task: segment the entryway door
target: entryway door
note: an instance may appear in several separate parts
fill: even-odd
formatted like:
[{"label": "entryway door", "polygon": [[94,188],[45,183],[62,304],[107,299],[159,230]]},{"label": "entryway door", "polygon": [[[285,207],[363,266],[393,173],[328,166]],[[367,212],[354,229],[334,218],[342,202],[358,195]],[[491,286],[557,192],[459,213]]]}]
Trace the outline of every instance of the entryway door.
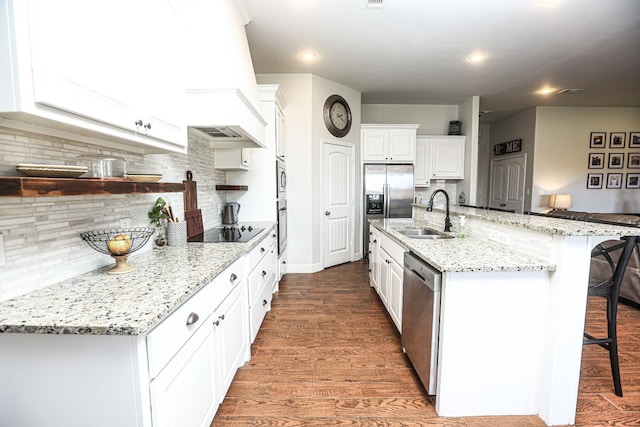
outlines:
[{"label": "entryway door", "polygon": [[526,154],[505,158],[493,159],[491,163],[490,190],[489,207],[511,210],[522,213],[524,209],[525,177],[526,177]]},{"label": "entryway door", "polygon": [[352,145],[329,141],[323,141],[322,148],[322,213],[321,229],[323,245],[323,268],[329,267],[351,261],[353,248],[354,220],[354,198],[355,184],[354,149]]}]

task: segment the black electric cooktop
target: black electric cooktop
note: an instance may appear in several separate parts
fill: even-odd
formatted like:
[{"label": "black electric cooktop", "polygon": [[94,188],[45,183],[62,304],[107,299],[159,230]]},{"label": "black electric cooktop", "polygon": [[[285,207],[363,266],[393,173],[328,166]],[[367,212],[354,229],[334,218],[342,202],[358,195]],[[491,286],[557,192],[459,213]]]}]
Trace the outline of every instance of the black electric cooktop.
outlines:
[{"label": "black electric cooktop", "polygon": [[247,242],[261,232],[264,228],[256,228],[250,225],[246,226],[231,226],[219,227],[208,230],[202,234],[196,235],[188,239],[189,242],[220,243],[218,242]]}]

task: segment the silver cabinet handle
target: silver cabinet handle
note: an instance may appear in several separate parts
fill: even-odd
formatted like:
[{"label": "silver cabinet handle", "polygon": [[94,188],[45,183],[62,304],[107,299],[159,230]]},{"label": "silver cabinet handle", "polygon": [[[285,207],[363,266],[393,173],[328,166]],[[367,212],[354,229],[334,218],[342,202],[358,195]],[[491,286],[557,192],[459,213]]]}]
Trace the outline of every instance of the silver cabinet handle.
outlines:
[{"label": "silver cabinet handle", "polygon": [[220,322],[220,320],[217,320],[213,322],[214,327],[215,326],[219,326]]},{"label": "silver cabinet handle", "polygon": [[325,215],[328,216],[330,216],[330,211],[325,211]]},{"label": "silver cabinet handle", "polygon": [[265,300],[263,300],[263,306],[265,306],[269,303],[268,302],[265,298]]},{"label": "silver cabinet handle", "polygon": [[267,274],[267,272],[263,270],[262,273],[262,277],[265,277]]},{"label": "silver cabinet handle", "polygon": [[265,252],[265,248],[261,247],[260,250],[263,254]]},{"label": "silver cabinet handle", "polygon": [[186,323],[187,327],[188,326],[195,324],[199,319],[199,317],[197,313],[193,312],[188,316]]},{"label": "silver cabinet handle", "polygon": [[230,277],[230,282],[233,282],[237,280],[238,276],[234,273],[232,273]]},{"label": "silver cabinet handle", "polygon": [[224,314],[219,316],[219,320],[224,320],[225,319],[225,315]]}]

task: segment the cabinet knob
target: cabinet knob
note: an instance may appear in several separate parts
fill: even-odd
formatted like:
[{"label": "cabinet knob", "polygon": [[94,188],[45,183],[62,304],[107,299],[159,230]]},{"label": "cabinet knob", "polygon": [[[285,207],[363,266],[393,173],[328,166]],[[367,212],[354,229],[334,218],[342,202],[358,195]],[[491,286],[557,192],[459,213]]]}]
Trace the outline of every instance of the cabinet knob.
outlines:
[{"label": "cabinet knob", "polygon": [[150,123],[146,123],[145,125],[144,123],[144,128],[148,130],[152,129],[151,128],[151,124]]},{"label": "cabinet knob", "polygon": [[261,253],[264,253],[265,252],[265,248],[261,247],[260,250]]},{"label": "cabinet knob", "polygon": [[225,315],[224,314],[219,316],[219,320],[224,320],[225,319]]},{"label": "cabinet knob", "polygon": [[269,303],[268,302],[265,298],[265,300],[263,300],[263,306],[265,306]]},{"label": "cabinet knob", "polygon": [[286,264],[286,260],[284,260],[283,259],[282,264]]},{"label": "cabinet knob", "polygon": [[232,282],[236,281],[238,277],[237,276],[235,273],[232,273],[230,277],[230,282]]},{"label": "cabinet knob", "polygon": [[375,239],[374,238],[373,243],[377,243],[377,239]]},{"label": "cabinet knob", "polygon": [[143,125],[143,121],[140,119],[136,121],[135,120],[135,125],[137,126],[141,126]]},{"label": "cabinet knob", "polygon": [[330,216],[330,211],[325,211],[325,215],[328,216]]},{"label": "cabinet knob", "polygon": [[267,272],[263,270],[262,273],[262,277],[265,277],[267,274]]},{"label": "cabinet knob", "polygon": [[273,236],[271,237],[276,238],[277,237],[275,233],[271,235]]},{"label": "cabinet knob", "polygon": [[197,313],[193,312],[188,316],[186,323],[187,327],[188,326],[195,324],[199,319],[199,317]]},{"label": "cabinet knob", "polygon": [[213,322],[214,327],[215,326],[219,326],[220,322],[220,320],[217,320]]}]

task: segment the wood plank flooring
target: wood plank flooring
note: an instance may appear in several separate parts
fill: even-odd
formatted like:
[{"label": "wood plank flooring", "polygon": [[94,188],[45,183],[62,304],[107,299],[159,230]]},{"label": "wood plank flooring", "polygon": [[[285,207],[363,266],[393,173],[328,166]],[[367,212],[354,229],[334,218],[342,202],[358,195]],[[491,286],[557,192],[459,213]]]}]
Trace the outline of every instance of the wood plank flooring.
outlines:
[{"label": "wood plank flooring", "polygon": [[[251,361],[239,370],[211,426],[330,426],[334,425],[375,426],[540,427],[546,424],[537,416],[441,418],[437,416],[432,399],[428,397],[401,348],[399,335],[374,290],[368,286],[367,262],[362,261],[334,267],[315,274],[288,274],[284,278],[253,346]],[[640,426],[640,328],[640,311],[621,304],[619,315],[620,349],[624,398],[614,396],[607,351],[596,346],[584,347],[576,426]],[[598,314],[605,307],[590,303],[587,320],[591,330],[600,331],[605,326]]]}]

